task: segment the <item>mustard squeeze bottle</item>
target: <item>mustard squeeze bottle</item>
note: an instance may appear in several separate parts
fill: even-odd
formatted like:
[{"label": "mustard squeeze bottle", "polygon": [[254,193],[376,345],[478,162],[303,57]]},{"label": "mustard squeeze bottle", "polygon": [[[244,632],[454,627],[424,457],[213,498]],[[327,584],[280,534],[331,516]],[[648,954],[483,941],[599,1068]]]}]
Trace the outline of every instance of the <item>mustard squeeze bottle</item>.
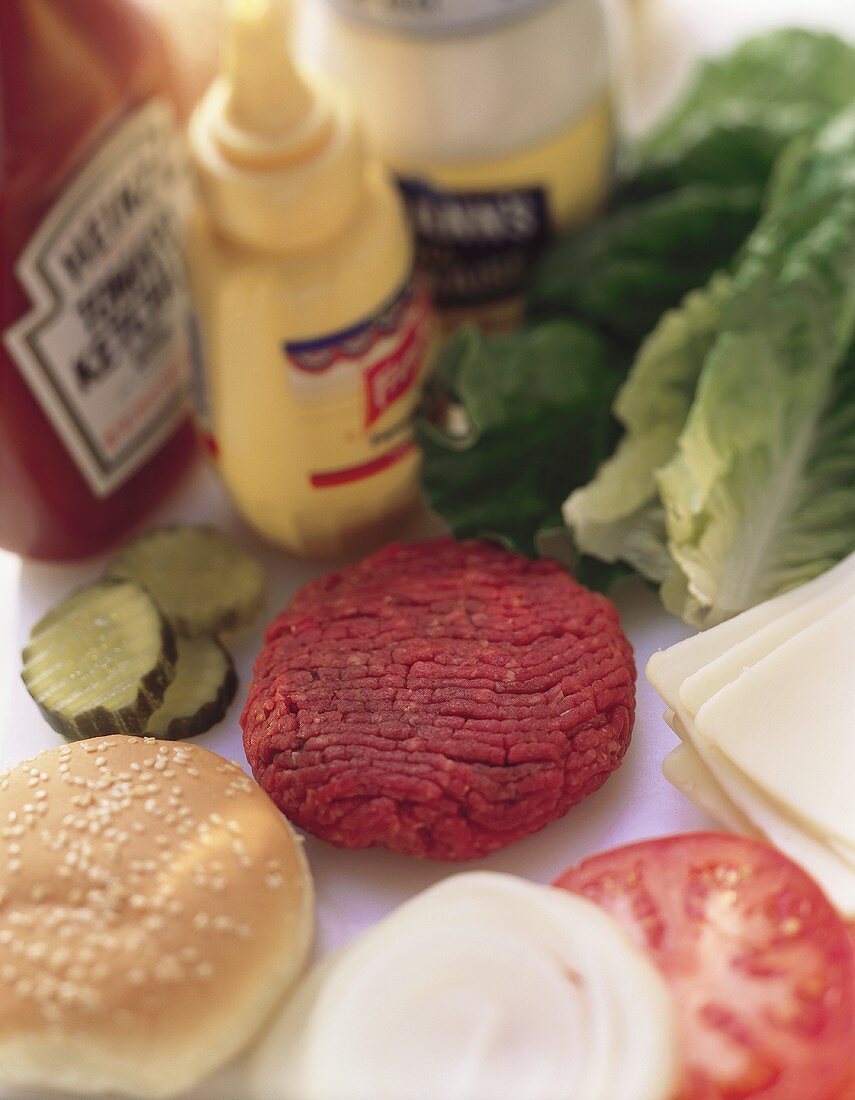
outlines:
[{"label": "mustard squeeze bottle", "polygon": [[232,0],[227,9],[224,72],[211,86],[190,121],[190,145],[202,200],[190,226],[191,284],[201,319],[201,358],[207,366],[199,388],[204,433],[226,487],[240,512],[261,535],[303,557],[325,559],[357,555],[391,536],[418,499],[418,457],[410,421],[425,369],[433,329],[428,301],[412,282],[413,254],[401,198],[381,166],[369,158],[348,101],[333,88],[305,75],[293,64],[289,44],[289,12],[280,0]]}]

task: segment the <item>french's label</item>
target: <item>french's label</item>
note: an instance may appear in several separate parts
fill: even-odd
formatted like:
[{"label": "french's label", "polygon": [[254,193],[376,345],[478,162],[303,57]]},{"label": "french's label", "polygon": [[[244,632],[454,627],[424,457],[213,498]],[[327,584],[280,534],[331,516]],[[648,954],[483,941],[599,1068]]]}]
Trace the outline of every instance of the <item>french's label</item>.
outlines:
[{"label": "french's label", "polygon": [[430,283],[437,306],[444,311],[457,311],[493,305],[520,297],[534,263],[550,234],[550,220],[545,192],[538,187],[487,191],[455,191],[443,189],[419,179],[406,178],[399,181],[415,233],[417,264]]},{"label": "french's label", "polygon": [[437,35],[489,29],[507,21],[523,17],[555,0],[329,0],[332,6],[343,14],[358,21],[383,29],[421,35]]},{"label": "french's label", "polygon": [[[284,344],[293,394],[305,404],[318,432],[322,432],[323,402],[357,397],[360,408],[358,441],[349,438],[348,443],[358,442],[359,460],[343,466],[326,465],[310,472],[309,481],[314,488],[331,488],[376,475],[408,455],[413,450],[411,418],[432,335],[431,307],[424,290],[410,283],[375,313],[352,326],[324,336]],[[331,450],[341,441],[328,439]]]},{"label": "french's label", "polygon": [[16,273],[32,304],[30,311],[3,334],[7,350],[95,495],[103,498],[116,490],[161,446],[183,420],[189,381],[188,325],[191,316],[182,251],[182,223],[187,193],[186,171],[172,111],[165,100],[154,100],[123,121],[64,191],[17,259]]}]

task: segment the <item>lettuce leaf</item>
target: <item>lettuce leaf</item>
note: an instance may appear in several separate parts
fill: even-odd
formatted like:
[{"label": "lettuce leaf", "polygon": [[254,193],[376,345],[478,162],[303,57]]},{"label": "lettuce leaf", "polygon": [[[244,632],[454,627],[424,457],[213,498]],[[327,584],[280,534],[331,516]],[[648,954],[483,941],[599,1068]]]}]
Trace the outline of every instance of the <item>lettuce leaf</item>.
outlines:
[{"label": "lettuce leaf", "polygon": [[777,159],[792,140],[812,135],[838,112],[855,100],[855,49],[835,36],[798,29],[784,29],[752,38],[726,57],[705,62],[687,95],[651,135],[624,156],[622,177],[613,211],[583,231],[563,236],[548,249],[535,275],[529,297],[529,315],[534,319],[559,316],[580,320],[626,342],[633,351],[668,309],[677,307],[688,291],[705,285],[716,270],[727,268],[760,217],[764,190]]},{"label": "lettuce leaf", "polygon": [[761,189],[752,187],[726,188],[695,184],[623,207],[574,236],[562,239],[546,253],[534,276],[528,299],[530,317],[562,316],[577,319],[627,343],[634,350],[643,337],[652,331],[664,312],[676,306],[689,291],[706,284],[714,272],[728,265],[756,223],[761,209]]},{"label": "lettuce leaf", "polygon": [[423,483],[429,506],[448,522],[458,537],[492,536],[533,556],[539,531],[560,525],[560,506],[570,485],[586,482],[615,441],[610,408],[624,371],[594,331],[560,320],[514,335],[488,337],[470,325],[459,329],[445,347],[439,359],[435,382],[415,428],[424,454]]},{"label": "lettuce leaf", "polygon": [[690,293],[679,310],[667,313],[643,346],[615,402],[615,414],[627,432],[591,483],[572,493],[564,507],[564,517],[580,549],[610,562],[625,561],[649,579],[662,583],[665,606],[697,625],[709,625],[821,571],[855,546],[855,414],[851,373],[855,354],[855,269],[850,268],[855,228],[850,208],[855,199],[855,108],[841,113],[816,134],[796,140],[778,161],[766,200],[767,212],[741,252],[735,276],[717,275],[705,290]]},{"label": "lettuce leaf", "polygon": [[[707,63],[682,104],[631,154],[610,215],[552,245],[535,276],[529,300],[530,330],[512,337],[488,338],[469,328],[455,335],[441,359],[434,403],[418,424],[428,500],[460,536],[492,535],[525,552],[558,554],[585,571],[580,546],[604,560],[597,583],[607,586],[625,562],[662,586],[668,607],[699,625],[712,622],[810,575],[852,548],[853,400],[851,206],[855,199],[855,111],[828,123],[836,111],[855,100],[855,49],[830,35],[789,30],[751,40],[728,57]],[[607,406],[633,356],[637,360],[609,418]],[[577,542],[555,535],[567,493],[566,516]],[[584,485],[619,438],[618,420],[625,437],[590,485]]]},{"label": "lettuce leaf", "polygon": [[[855,228],[855,191],[839,185],[841,164],[828,177],[838,182],[829,189],[818,188],[764,221],[750,241],[714,346],[704,365],[693,404],[674,456],[656,475],[665,511],[669,551],[678,571],[662,588],[666,606],[697,626],[709,626],[818,574],[855,548]],[[844,151],[855,165],[855,145]]]},{"label": "lettuce leaf", "polygon": [[707,288],[691,292],[678,310],[667,313],[643,346],[629,376],[617,395],[613,411],[626,430],[614,454],[601,466],[592,482],[572,493],[564,505],[563,516],[580,550],[609,562],[625,561],[650,580],[663,583],[675,568],[668,550],[664,509],[659,498],[655,472],[671,459],[691,408],[703,363],[717,336],[723,309],[731,294],[731,280],[723,274],[715,276]]},{"label": "lettuce leaf", "polygon": [[795,28],[787,28],[753,37],[726,56],[703,63],[691,88],[675,109],[630,155],[631,174],[637,176],[636,188],[671,187],[700,182],[729,186],[765,183],[777,157],[794,137],[813,134],[837,113],[855,101],[855,47],[833,35]]}]

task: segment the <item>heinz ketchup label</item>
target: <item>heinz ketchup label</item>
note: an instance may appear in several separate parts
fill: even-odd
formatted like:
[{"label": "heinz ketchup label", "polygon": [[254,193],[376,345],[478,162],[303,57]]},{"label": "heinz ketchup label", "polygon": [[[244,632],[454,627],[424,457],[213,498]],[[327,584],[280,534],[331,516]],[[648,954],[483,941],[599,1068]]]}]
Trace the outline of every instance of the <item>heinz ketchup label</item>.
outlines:
[{"label": "heinz ketchup label", "polygon": [[10,355],[95,495],[103,498],[117,489],[157,450],[185,418],[189,371],[188,326],[191,314],[182,253],[182,223],[186,176],[172,110],[164,99],[154,99],[122,121],[71,182],[33,234],[16,264],[16,275],[31,301],[31,309],[2,335]]}]

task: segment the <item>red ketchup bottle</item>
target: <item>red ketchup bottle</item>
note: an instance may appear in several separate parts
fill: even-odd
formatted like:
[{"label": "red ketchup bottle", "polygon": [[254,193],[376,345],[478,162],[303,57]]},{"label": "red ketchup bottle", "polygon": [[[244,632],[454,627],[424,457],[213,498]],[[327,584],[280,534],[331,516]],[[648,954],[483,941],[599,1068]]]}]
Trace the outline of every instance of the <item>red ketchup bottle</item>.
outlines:
[{"label": "red ketchup bottle", "polygon": [[145,517],[186,470],[195,452],[194,434],[187,417],[190,315],[182,251],[185,176],[179,134],[168,96],[170,84],[165,51],[154,25],[130,0],[0,0],[0,546],[41,560],[71,560],[104,550]]}]

